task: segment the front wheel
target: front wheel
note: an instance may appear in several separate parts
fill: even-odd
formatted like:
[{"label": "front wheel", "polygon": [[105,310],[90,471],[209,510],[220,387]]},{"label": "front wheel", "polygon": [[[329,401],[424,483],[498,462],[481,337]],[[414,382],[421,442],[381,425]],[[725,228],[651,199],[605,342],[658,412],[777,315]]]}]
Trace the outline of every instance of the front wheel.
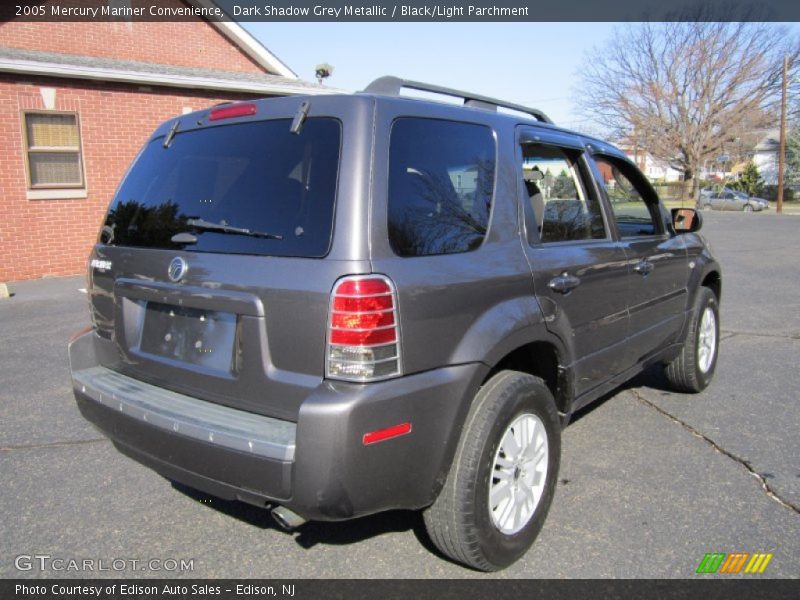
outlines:
[{"label": "front wheel", "polygon": [[423,513],[426,527],[433,542],[441,552],[454,560],[483,571],[493,571],[505,568],[517,560],[529,549],[542,527],[554,494],[560,461],[560,423],[552,395],[542,379],[517,371],[501,371],[488,380],[477,394],[464,427],[448,478],[436,501]]},{"label": "front wheel", "polygon": [[713,377],[717,361],[719,341],[719,313],[717,297],[708,287],[701,287],[698,291],[687,335],[679,356],[666,366],[665,371],[668,380],[677,391],[697,393],[706,388]]},{"label": "front wheel", "polygon": [[743,210],[745,212],[753,212],[753,206],[749,204],[745,204],[747,205],[744,205]]}]

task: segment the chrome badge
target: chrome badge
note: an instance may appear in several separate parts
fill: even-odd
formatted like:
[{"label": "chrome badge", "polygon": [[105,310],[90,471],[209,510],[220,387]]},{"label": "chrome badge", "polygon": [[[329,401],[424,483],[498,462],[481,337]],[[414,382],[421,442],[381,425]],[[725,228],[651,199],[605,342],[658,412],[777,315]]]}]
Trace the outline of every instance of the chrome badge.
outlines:
[{"label": "chrome badge", "polygon": [[90,267],[97,270],[101,271],[105,271],[110,270],[112,266],[112,262],[108,260],[99,259],[91,259],[90,263]]},{"label": "chrome badge", "polygon": [[174,257],[170,263],[168,269],[168,276],[171,281],[177,282],[183,278],[188,270],[188,264],[182,257]]}]

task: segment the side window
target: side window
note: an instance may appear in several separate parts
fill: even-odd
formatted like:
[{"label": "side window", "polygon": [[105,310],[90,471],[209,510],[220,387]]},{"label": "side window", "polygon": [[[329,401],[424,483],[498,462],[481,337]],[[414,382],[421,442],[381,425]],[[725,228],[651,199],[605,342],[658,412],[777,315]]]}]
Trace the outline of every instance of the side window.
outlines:
[{"label": "side window", "polygon": [[390,145],[388,205],[388,227],[390,243],[395,253],[401,256],[419,256],[468,252],[480,246],[486,234],[492,203],[495,166],[495,145],[492,130],[485,126],[439,120],[415,118],[400,118],[393,124]]},{"label": "side window", "polygon": [[596,239],[602,239],[607,236],[599,200],[585,188],[581,175],[582,169],[577,155],[557,147],[534,144],[522,144],[523,162],[523,176],[529,208],[533,213],[540,240],[544,242],[553,242]]},{"label": "side window", "polygon": [[648,194],[641,183],[637,183],[637,178],[631,166],[622,161],[618,161],[601,156],[595,156],[595,161],[599,169],[617,224],[621,237],[630,237],[654,235],[660,233],[657,223],[655,206],[645,200]]}]

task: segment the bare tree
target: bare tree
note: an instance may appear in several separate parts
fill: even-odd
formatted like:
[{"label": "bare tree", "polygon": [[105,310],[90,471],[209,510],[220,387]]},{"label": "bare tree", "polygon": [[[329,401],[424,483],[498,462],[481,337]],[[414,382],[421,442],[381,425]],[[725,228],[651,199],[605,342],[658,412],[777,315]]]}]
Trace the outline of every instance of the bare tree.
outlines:
[{"label": "bare tree", "polygon": [[696,175],[704,163],[725,154],[735,158],[751,149],[760,132],[777,123],[783,56],[788,54],[792,74],[800,67],[800,44],[791,38],[784,26],[752,22],[705,22],[695,21],[631,24],[619,29],[605,47],[593,51],[582,71],[581,112],[606,124],[617,139],[646,150],[683,173],[687,188],[696,196],[698,184]]}]

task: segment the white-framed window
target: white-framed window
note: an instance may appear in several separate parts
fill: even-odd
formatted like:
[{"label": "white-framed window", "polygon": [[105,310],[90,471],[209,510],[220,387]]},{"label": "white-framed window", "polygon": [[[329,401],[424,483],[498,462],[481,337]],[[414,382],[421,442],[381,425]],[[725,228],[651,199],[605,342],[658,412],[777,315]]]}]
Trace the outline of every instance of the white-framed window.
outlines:
[{"label": "white-framed window", "polygon": [[85,184],[78,114],[74,112],[44,111],[22,111],[24,136],[27,183],[28,192],[55,190],[77,190],[85,188]]}]

